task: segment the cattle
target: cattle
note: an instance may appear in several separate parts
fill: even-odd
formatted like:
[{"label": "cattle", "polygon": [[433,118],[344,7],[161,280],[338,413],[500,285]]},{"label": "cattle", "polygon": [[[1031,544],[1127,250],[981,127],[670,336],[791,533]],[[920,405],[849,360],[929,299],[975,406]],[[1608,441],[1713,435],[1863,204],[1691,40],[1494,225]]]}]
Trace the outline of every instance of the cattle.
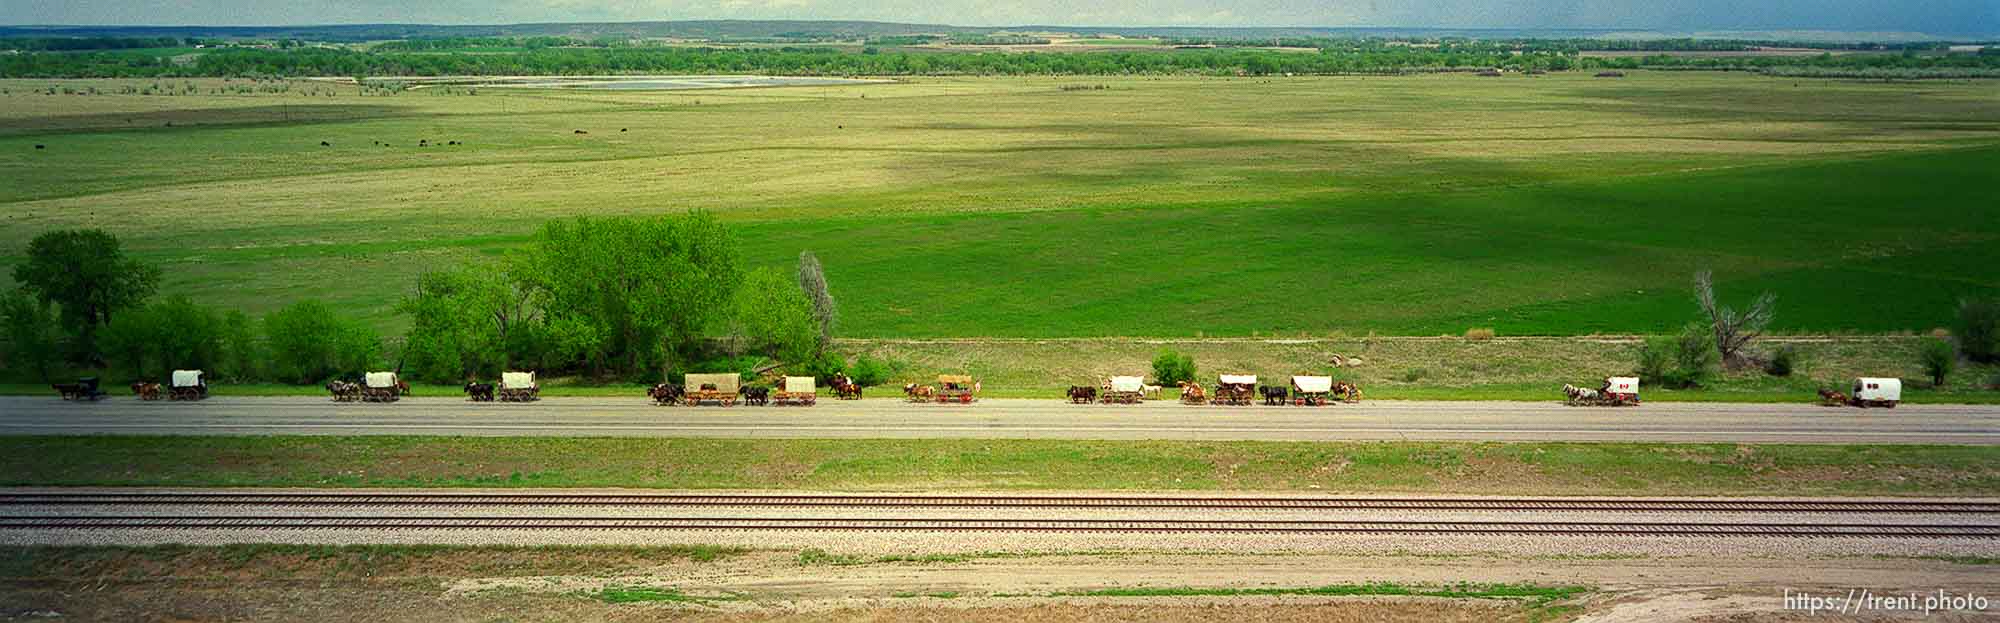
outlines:
[{"label": "cattle", "polygon": [[476,402],[492,402],[495,398],[495,385],[491,383],[477,383],[475,382],[464,385],[463,390],[469,397],[470,400]]},{"label": "cattle", "polygon": [[1285,403],[1288,396],[1287,390],[1283,387],[1265,385],[1258,388],[1266,406],[1277,406]]},{"label": "cattle", "polygon": [[43,150],[47,147],[46,146],[42,144],[36,144],[35,146],[34,144],[34,149],[39,150]]},{"label": "cattle", "polygon": [[670,405],[678,403],[685,394],[684,388],[680,385],[668,383],[655,384],[647,393],[658,405]]},{"label": "cattle", "polygon": [[621,128],[620,131],[621,133],[626,132],[629,130],[626,128]]},{"label": "cattle", "polygon": [[321,141],[319,146],[326,147],[330,147],[332,146],[330,142],[326,141]]},{"label": "cattle", "polygon": [[745,404],[751,406],[763,406],[769,403],[770,388],[758,386],[749,386],[742,389],[742,394]]},{"label": "cattle", "polygon": [[160,383],[146,382],[136,382],[131,385],[132,392],[142,400],[151,401],[160,400],[162,397],[162,386]]},{"label": "cattle", "polygon": [[1098,394],[1098,388],[1089,386],[1079,386],[1073,385],[1068,388],[1067,394],[1070,401],[1074,404],[1085,404],[1094,403]]},{"label": "cattle", "polygon": [[580,135],[585,135],[589,133],[584,130],[580,129],[573,130],[573,134]]}]

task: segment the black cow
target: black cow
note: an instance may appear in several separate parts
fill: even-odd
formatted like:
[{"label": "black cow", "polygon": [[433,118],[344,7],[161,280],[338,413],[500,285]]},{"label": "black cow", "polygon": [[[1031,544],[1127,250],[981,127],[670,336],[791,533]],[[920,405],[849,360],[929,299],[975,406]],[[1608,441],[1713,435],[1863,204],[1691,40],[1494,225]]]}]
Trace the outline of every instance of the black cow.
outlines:
[{"label": "black cow", "polygon": [[42,150],[46,148],[45,145],[41,144],[35,144],[34,149],[38,150]]},{"label": "black cow", "polygon": [[767,405],[769,400],[770,388],[757,386],[744,387],[742,391],[745,404],[751,406],[762,406]]},{"label": "black cow", "polygon": [[465,393],[469,395],[470,400],[477,402],[490,402],[495,400],[495,385],[491,383],[467,383],[463,388]]},{"label": "black cow", "polygon": [[1287,390],[1283,387],[1271,386],[1266,385],[1259,388],[1260,393],[1264,399],[1264,405],[1271,406],[1281,405],[1285,403],[1288,396]]},{"label": "black cow", "polygon": [[330,147],[332,146],[330,142],[325,141],[321,141],[320,144],[323,147]]}]

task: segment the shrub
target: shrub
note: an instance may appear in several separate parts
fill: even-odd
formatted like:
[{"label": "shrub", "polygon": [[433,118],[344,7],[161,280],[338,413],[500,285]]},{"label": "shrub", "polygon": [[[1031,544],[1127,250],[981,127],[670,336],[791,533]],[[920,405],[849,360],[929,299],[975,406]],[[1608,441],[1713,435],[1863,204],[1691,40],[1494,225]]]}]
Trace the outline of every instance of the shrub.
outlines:
[{"label": "shrub", "polygon": [[169,370],[180,369],[212,370],[222,361],[223,319],[219,313],[195,304],[184,296],[118,314],[101,332],[99,344],[108,361],[128,378],[163,379]]},{"label": "shrub", "polygon": [[49,304],[40,302],[26,293],[16,292],[0,297],[0,324],[4,324],[6,341],[5,364],[16,376],[31,375],[43,382],[48,382],[60,362],[61,333],[56,313]]},{"label": "shrub", "polygon": [[814,358],[818,353],[818,324],[814,317],[814,307],[807,295],[781,273],[767,267],[750,272],[735,293],[736,316],[756,351],[780,361],[799,362]]},{"label": "shrub", "polygon": [[1175,386],[1182,382],[1191,382],[1195,380],[1197,369],[1192,357],[1177,352],[1171,349],[1164,349],[1153,359],[1153,372],[1156,384],[1167,386]]},{"label": "shrub", "polygon": [[866,354],[858,355],[848,371],[853,382],[865,387],[879,386],[887,382],[897,367],[886,361],[880,360]]},{"label": "shrub", "polygon": [[263,378],[259,364],[263,359],[263,353],[257,338],[254,324],[247,315],[239,311],[231,310],[224,315],[221,322],[221,353],[217,377],[233,381],[245,382]]},{"label": "shrub", "polygon": [[1668,388],[1685,389],[1699,386],[1709,381],[1714,374],[1718,356],[1714,343],[1707,328],[1698,323],[1690,323],[1677,335],[1651,337],[1643,344],[1639,352],[1638,373],[1643,383]]},{"label": "shrub", "polygon": [[1418,367],[1406,370],[1400,377],[1400,380],[1406,383],[1415,383],[1420,381],[1427,376],[1428,372],[1425,368]]},{"label": "shrub", "polygon": [[1957,311],[1956,323],[1953,329],[1958,341],[1959,349],[1967,359],[1982,363],[2000,362],[2000,299],[1987,298],[1962,300]]},{"label": "shrub", "polygon": [[1932,338],[1926,340],[1920,351],[1920,362],[1926,375],[1932,380],[1933,387],[1943,387],[1949,375],[1956,369],[1957,357],[1951,344],[1943,340]]},{"label": "shrub", "polygon": [[1481,341],[1493,339],[1496,335],[1494,329],[1488,328],[1470,328],[1465,332],[1464,337],[1469,340],[1477,341]]},{"label": "shrub", "polygon": [[1787,345],[1780,348],[1773,352],[1765,367],[1765,371],[1770,375],[1783,377],[1791,375],[1797,368],[1799,364],[1799,353],[1795,347]]}]

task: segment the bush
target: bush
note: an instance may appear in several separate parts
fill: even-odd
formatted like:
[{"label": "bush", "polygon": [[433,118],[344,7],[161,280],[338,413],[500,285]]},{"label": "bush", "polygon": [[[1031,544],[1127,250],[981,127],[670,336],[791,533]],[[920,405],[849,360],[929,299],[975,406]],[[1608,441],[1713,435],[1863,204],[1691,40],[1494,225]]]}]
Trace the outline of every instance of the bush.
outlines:
[{"label": "bush", "polygon": [[1920,361],[1925,373],[1932,381],[1933,387],[1943,387],[1948,377],[1956,369],[1957,357],[1952,345],[1941,339],[1932,338],[1926,340],[1920,351]]},{"label": "bush", "polygon": [[1490,328],[1470,328],[1465,332],[1464,337],[1469,340],[1476,341],[1481,341],[1493,339],[1496,335],[1494,330]]},{"label": "bush", "polygon": [[1699,323],[1690,323],[1677,335],[1651,337],[1643,344],[1639,352],[1638,371],[1642,383],[1667,388],[1683,389],[1697,387],[1707,382],[1713,377],[1718,356],[1708,329]]},{"label": "bush", "polygon": [[1773,352],[1764,369],[1769,375],[1783,377],[1790,376],[1797,368],[1799,364],[1799,354],[1796,348],[1790,345],[1781,347]]},{"label": "bush", "polygon": [[1153,372],[1155,383],[1164,386],[1175,386],[1182,382],[1194,382],[1197,370],[1195,364],[1191,356],[1182,354],[1170,349],[1165,349],[1160,352],[1153,361]]},{"label": "bush", "polygon": [[1961,301],[1958,309],[1954,331],[1958,341],[1958,346],[1964,357],[1975,362],[1986,363],[2000,362],[2000,299],[1968,299]]},{"label": "bush", "polygon": [[794,282],[775,270],[761,268],[750,273],[734,294],[735,315],[756,351],[782,362],[801,362],[813,358],[818,351],[818,327],[811,302],[806,295]]},{"label": "bush", "polygon": [[223,317],[214,311],[195,304],[184,296],[118,314],[101,332],[99,344],[108,362],[126,378],[158,380],[165,378],[169,370],[182,369],[214,370],[223,360]]},{"label": "bush", "polygon": [[335,376],[356,377],[375,363],[380,351],[380,340],[372,330],[337,317],[330,306],[316,300],[304,300],[269,314],[264,320],[271,359],[271,372],[277,380],[302,384],[315,384]]},{"label": "bush", "polygon": [[880,360],[866,354],[858,355],[848,371],[853,382],[864,387],[878,386],[888,382],[897,367],[886,361]]},{"label": "bush", "polygon": [[260,363],[263,359],[262,349],[257,337],[254,324],[247,315],[239,311],[232,310],[224,315],[221,322],[221,356],[216,377],[237,382],[247,382],[263,378]]}]

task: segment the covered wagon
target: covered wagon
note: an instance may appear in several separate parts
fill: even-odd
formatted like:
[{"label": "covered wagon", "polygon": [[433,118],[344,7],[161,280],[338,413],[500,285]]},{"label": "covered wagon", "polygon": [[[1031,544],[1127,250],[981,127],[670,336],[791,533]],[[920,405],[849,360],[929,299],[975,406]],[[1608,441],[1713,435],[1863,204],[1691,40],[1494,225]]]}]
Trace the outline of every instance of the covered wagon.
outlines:
[{"label": "covered wagon", "polygon": [[973,377],[966,375],[941,375],[937,377],[938,386],[936,392],[936,401],[942,403],[954,403],[967,404],[975,401],[979,385]]},{"label": "covered wagon", "polygon": [[801,406],[810,406],[816,404],[816,378],[811,376],[786,376],[779,389],[772,397],[773,403],[780,406],[792,405]]},{"label": "covered wagon", "polygon": [[1329,376],[1293,376],[1291,380],[1292,384],[1291,391],[1292,402],[1296,405],[1307,406],[1323,406],[1328,404],[1328,398],[1333,389],[1333,379]]},{"label": "covered wagon", "polygon": [[535,372],[530,371],[524,372],[511,371],[503,373],[497,392],[498,400],[512,402],[530,402],[539,400],[539,389]]},{"label": "covered wagon", "polygon": [[1136,404],[1143,401],[1144,385],[1144,377],[1136,376],[1112,376],[1107,382],[1099,401],[1106,404]]},{"label": "covered wagon", "polygon": [[200,370],[176,370],[171,373],[168,395],[170,400],[187,401],[201,400],[207,398],[207,391],[204,372]]},{"label": "covered wagon", "polygon": [[1251,405],[1255,400],[1258,377],[1254,375],[1238,375],[1224,374],[1218,376],[1218,384],[1214,393],[1210,400],[1210,404],[1227,405]]},{"label": "covered wagon", "polygon": [[361,400],[371,402],[394,402],[399,400],[401,394],[398,375],[394,372],[385,372],[369,372],[364,375],[364,381],[360,390]]},{"label": "covered wagon", "polygon": [[1901,382],[1899,378],[1860,377],[1855,379],[1850,397],[1851,404],[1860,407],[1878,407],[1893,408],[1900,402],[1901,390]]},{"label": "covered wagon", "polygon": [[1614,406],[1640,405],[1639,382],[1638,377],[1608,377],[1600,391],[1600,398],[1606,404]]},{"label": "covered wagon", "polygon": [[688,406],[700,406],[706,403],[714,403],[719,406],[734,407],[740,396],[740,375],[735,373],[710,373],[706,374],[684,374],[684,395],[681,402]]}]

